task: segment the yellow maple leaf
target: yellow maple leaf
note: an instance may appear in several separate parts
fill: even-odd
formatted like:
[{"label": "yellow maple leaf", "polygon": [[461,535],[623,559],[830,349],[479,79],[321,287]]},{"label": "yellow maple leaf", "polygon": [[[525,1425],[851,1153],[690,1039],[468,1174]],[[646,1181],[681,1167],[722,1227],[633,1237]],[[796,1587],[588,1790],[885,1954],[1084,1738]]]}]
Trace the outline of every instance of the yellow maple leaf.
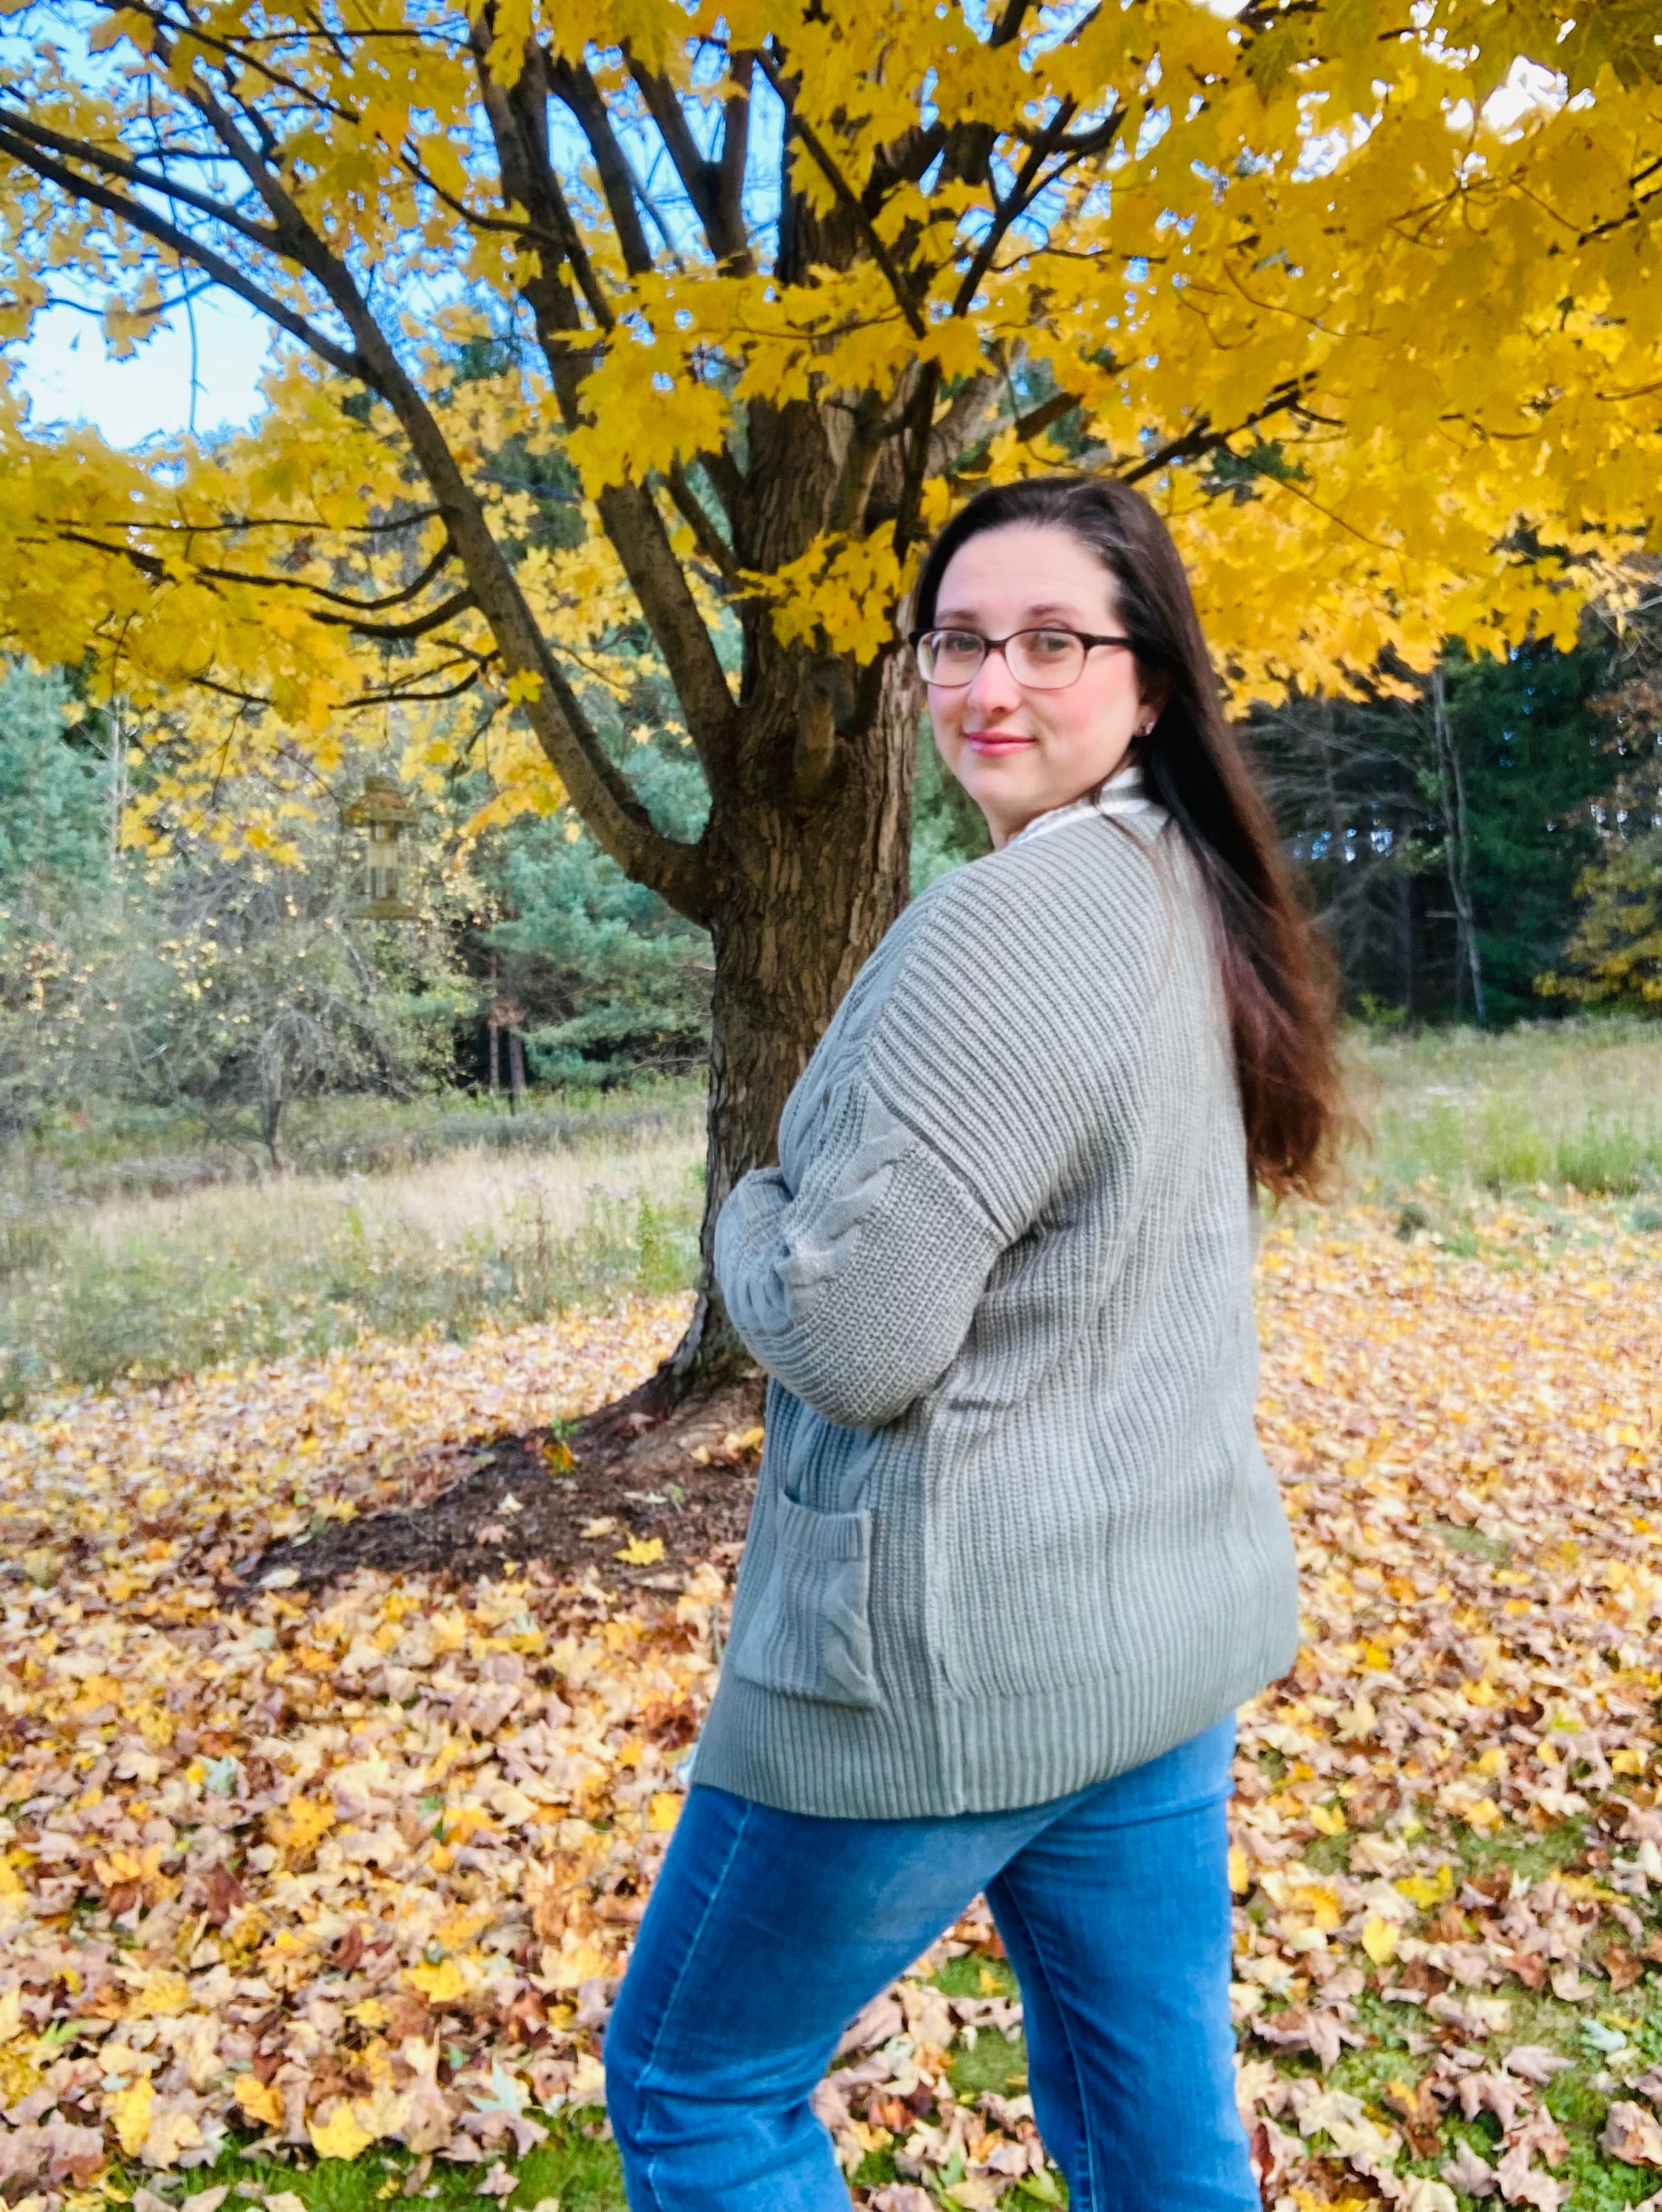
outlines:
[{"label": "yellow maple leaf", "polygon": [[236,2077],[234,2089],[236,2101],[247,2118],[259,2124],[269,2127],[281,2125],[284,2117],[284,2106],[282,2094],[273,2084],[261,2082],[254,2074],[248,2072]]},{"label": "yellow maple leaf", "polygon": [[300,1858],[314,1847],[324,1833],[336,1823],[337,1816],[331,1803],[295,1796],[285,1807],[268,1816],[268,1825],[274,1840],[293,1858]]},{"label": "yellow maple leaf", "polygon": [[[497,1916],[495,1906],[488,1906],[481,1910],[460,1910],[447,1915],[438,1924],[432,1940],[441,1948],[454,1952],[463,1949],[491,1924]],[[481,1818],[477,1826],[488,1826],[489,1823]],[[461,1808],[465,1813],[474,1808]]]},{"label": "yellow maple leaf", "polygon": [[9,2105],[20,2100],[41,2087],[45,2080],[43,2072],[22,2051],[0,2051],[0,2104]]},{"label": "yellow maple leaf", "polygon": [[107,2111],[114,2129],[122,2154],[130,2158],[138,2156],[150,2131],[155,2094],[149,2077],[142,2077],[128,2087],[115,2094]]},{"label": "yellow maple leaf", "polygon": [[1400,1932],[1392,1922],[1378,1914],[1370,1914],[1365,1923],[1361,1937],[1362,1947],[1375,1966],[1383,1966],[1395,1955]]},{"label": "yellow maple leaf", "polygon": [[1237,1895],[1245,1895],[1251,1887],[1252,1879],[1250,1863],[1245,1852],[1239,1844],[1232,1844],[1228,1855],[1228,1879],[1231,1890]]},{"label": "yellow maple leaf", "polygon": [[1455,1890],[1452,1867],[1446,1863],[1440,1867],[1434,1878],[1416,1875],[1401,1878],[1394,1884],[1399,1893],[1422,1911],[1427,1911],[1452,1897]]},{"label": "yellow maple leaf", "polygon": [[467,1984],[455,1960],[447,1958],[435,1964],[423,1963],[406,1970],[405,1979],[436,2008],[460,1999],[466,1992]]},{"label": "yellow maple leaf", "polygon": [[652,1832],[661,1832],[673,1830],[678,1822],[683,1800],[679,1792],[661,1791],[654,1794],[649,1802],[647,1827]]},{"label": "yellow maple leaf", "polygon": [[631,1565],[648,1565],[661,1560],[665,1553],[665,1546],[662,1538],[654,1537],[644,1539],[636,1538],[613,1555],[621,1563]]},{"label": "yellow maple leaf", "polygon": [[376,2139],[373,2132],[362,2125],[351,2106],[341,2100],[326,2120],[308,2122],[307,2133],[318,2157],[350,2161]]},{"label": "yellow maple leaf", "polygon": [[128,2008],[128,2017],[174,2018],[186,2012],[191,2002],[189,1984],[183,1974],[170,1969],[154,1969],[134,1990]]}]

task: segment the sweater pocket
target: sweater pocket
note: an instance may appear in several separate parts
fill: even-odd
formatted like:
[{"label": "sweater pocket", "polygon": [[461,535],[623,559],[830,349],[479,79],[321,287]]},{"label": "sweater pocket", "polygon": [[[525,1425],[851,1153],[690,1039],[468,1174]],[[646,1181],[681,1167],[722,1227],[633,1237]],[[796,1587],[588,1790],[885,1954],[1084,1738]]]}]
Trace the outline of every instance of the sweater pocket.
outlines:
[{"label": "sweater pocket", "polygon": [[764,1688],[833,1704],[871,1710],[880,1703],[874,1668],[869,1608],[873,1515],[868,1511],[816,1511],[776,1492],[771,1501],[773,1551],[762,1592],[728,1660],[737,1674]]}]

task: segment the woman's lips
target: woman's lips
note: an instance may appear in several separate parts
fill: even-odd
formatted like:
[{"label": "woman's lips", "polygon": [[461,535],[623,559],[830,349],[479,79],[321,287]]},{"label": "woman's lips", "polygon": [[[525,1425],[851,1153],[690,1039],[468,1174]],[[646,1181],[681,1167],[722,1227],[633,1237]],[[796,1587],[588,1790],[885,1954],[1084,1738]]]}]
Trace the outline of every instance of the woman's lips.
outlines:
[{"label": "woman's lips", "polygon": [[1019,732],[991,728],[964,732],[963,742],[968,748],[989,756],[1002,756],[1029,746],[1036,741]]}]

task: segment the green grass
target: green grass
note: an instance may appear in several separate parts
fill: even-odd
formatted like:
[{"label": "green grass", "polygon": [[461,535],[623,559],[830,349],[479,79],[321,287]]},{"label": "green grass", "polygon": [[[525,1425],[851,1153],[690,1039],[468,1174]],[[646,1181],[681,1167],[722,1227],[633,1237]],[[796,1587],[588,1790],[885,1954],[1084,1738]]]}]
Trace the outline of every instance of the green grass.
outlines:
[{"label": "green grass", "polygon": [[[543,2116],[550,2139],[516,2163],[509,2141],[506,2153],[490,2150],[478,2165],[457,2165],[438,2158],[423,2162],[393,2144],[369,2150],[355,2160],[315,2160],[304,2151],[290,2161],[228,2148],[211,2165],[163,2175],[140,2169],[113,2172],[108,2179],[125,2193],[141,2185],[186,2212],[195,2195],[222,2185],[233,2190],[223,2212],[244,2212],[270,2193],[293,2192],[310,2212],[377,2212],[380,2206],[410,2207],[413,2212],[487,2212],[499,2202],[507,2212],[533,2212],[545,2198],[557,2197],[560,2212],[627,2212],[616,2148],[604,2134],[604,2114],[594,2110]],[[516,2178],[513,2194],[500,2200],[478,2196],[478,2186],[499,2156]]]},{"label": "green grass", "polygon": [[[692,1279],[701,1200],[702,1100],[694,1085],[665,1084],[603,1097],[540,1095],[516,1116],[500,1100],[332,1098],[298,1103],[286,1139],[295,1172],[259,1180],[256,1146],[228,1144],[188,1120],[93,1103],[0,1158],[0,1413],[121,1376],[157,1381],[223,1361],[332,1349],[371,1331],[405,1337],[429,1328],[454,1337],[635,1292],[681,1289]],[[1538,1213],[1548,1237],[1598,1234],[1575,1212],[1580,1196],[1622,1200],[1629,1227],[1662,1236],[1662,1022],[1585,1018],[1498,1033],[1351,1030],[1346,1038],[1353,1097],[1369,1138],[1348,1156],[1348,1194],[1395,1209],[1403,1236],[1430,1235],[1456,1255],[1480,1249],[1482,1213],[1497,1200]]]},{"label": "green grass", "polygon": [[1356,1029],[1346,1039],[1353,1097],[1370,1138],[1350,1156],[1353,1177],[1364,1194],[1404,1205],[1425,1191],[1445,1201],[1568,1188],[1582,1195],[1653,1199],[1656,1228],[1662,1229],[1662,1022],[1591,1018],[1488,1034],[1461,1027],[1411,1035]]},{"label": "green grass", "polygon": [[539,1320],[572,1305],[601,1305],[622,1295],[675,1291],[692,1280],[702,1202],[701,1119],[696,1101],[685,1100],[667,1127],[644,1133],[598,1116],[579,1141],[541,1152],[472,1147],[433,1162],[374,1174],[295,1175],[264,1182],[229,1182],[168,1197],[121,1197],[99,1204],[13,1205],[0,1215],[0,1412],[20,1412],[38,1398],[125,1376],[157,1381],[221,1363],[351,1345],[366,1331],[405,1339],[427,1329],[462,1339],[488,1322],[506,1326]]}]

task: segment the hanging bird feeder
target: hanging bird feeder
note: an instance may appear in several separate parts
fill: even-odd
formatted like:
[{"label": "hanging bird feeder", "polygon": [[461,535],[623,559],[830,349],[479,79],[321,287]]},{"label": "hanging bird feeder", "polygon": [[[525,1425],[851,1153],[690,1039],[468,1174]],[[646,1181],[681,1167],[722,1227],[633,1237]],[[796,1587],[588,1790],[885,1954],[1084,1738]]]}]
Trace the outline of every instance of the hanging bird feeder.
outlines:
[{"label": "hanging bird feeder", "polygon": [[342,820],[346,826],[363,833],[363,869],[361,890],[347,910],[354,920],[401,921],[419,919],[420,910],[406,897],[402,879],[410,865],[406,842],[413,831],[417,812],[395,779],[381,773],[367,775],[361,795],[343,809]]}]

